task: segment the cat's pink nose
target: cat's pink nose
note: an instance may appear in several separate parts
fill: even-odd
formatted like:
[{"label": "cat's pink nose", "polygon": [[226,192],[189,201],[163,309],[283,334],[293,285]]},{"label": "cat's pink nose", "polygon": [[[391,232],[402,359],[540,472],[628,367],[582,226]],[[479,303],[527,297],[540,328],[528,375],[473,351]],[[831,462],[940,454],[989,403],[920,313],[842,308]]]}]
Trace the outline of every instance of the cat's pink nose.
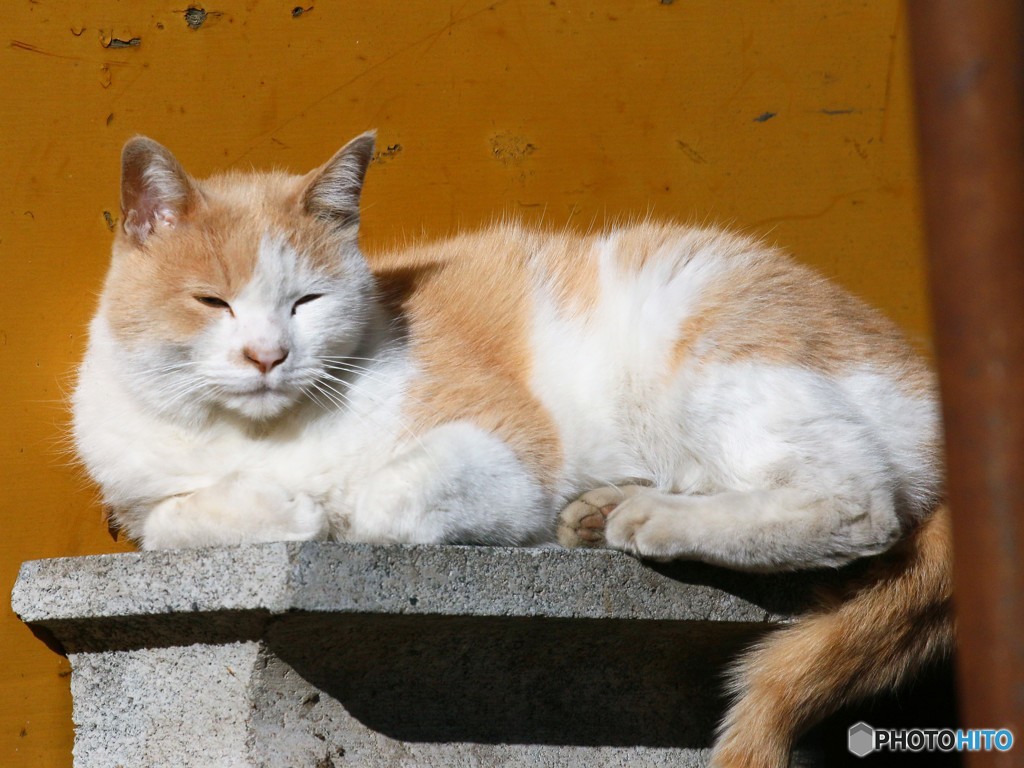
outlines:
[{"label": "cat's pink nose", "polygon": [[250,362],[258,368],[262,374],[266,374],[280,364],[284,362],[288,355],[288,350],[280,348],[265,348],[245,347],[242,351],[245,359]]}]

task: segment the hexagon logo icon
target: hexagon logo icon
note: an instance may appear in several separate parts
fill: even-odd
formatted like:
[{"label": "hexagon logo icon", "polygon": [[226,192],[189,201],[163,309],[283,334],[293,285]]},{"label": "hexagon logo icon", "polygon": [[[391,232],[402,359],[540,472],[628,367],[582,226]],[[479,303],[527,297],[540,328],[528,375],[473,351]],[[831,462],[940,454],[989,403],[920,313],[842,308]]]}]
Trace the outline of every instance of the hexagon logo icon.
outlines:
[{"label": "hexagon logo icon", "polygon": [[864,757],[874,751],[874,729],[869,725],[863,722],[859,722],[849,728],[848,733],[848,748],[849,752],[858,757]]}]

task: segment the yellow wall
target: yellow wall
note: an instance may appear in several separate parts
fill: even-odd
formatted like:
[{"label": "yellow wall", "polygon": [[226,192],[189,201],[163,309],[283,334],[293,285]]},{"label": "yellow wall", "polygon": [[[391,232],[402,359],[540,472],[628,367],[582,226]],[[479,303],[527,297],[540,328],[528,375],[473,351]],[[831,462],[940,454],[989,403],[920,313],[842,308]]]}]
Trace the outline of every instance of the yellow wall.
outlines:
[{"label": "yellow wall", "polygon": [[[786,245],[880,306],[925,343],[921,248],[910,132],[905,30],[896,1],[799,0],[591,2],[576,0],[344,3],[306,0],[306,13],[294,15],[295,2],[212,0],[204,24],[190,29],[180,4],[147,0],[18,0],[5,7],[0,40],[0,329],[0,486],[3,490],[0,591],[7,596],[22,559],[119,550],[103,528],[92,490],[77,476],[63,447],[64,398],[105,266],[110,238],[105,213],[118,217],[117,164],[122,141],[141,131],[170,146],[195,174],[253,165],[308,170],[359,131],[376,126],[384,154],[371,170],[365,195],[365,242],[371,248],[408,234],[447,232],[508,213],[583,226],[643,213],[733,224]],[[66,661],[46,649],[13,616],[4,597],[0,619],[0,766],[69,766],[70,706]]]}]

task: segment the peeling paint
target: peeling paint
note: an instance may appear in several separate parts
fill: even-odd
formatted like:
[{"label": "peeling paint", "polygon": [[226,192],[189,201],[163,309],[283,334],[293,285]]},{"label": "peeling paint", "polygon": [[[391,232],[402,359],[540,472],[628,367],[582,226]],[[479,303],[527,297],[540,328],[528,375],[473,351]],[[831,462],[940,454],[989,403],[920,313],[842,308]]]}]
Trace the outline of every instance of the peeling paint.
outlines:
[{"label": "peeling paint", "polygon": [[754,122],[763,123],[775,117],[778,113],[766,111],[753,119]]},{"label": "peeling paint", "polygon": [[187,25],[191,30],[196,30],[203,26],[207,18],[207,12],[201,7],[191,6],[184,11],[184,17]]},{"label": "peeling paint", "polygon": [[845,115],[857,113],[859,111],[852,108],[847,108],[843,109],[820,109],[818,113],[829,116]]},{"label": "peeling paint", "polygon": [[225,14],[221,11],[211,11],[199,6],[191,5],[182,13],[187,26],[192,30],[196,30],[220,20]]},{"label": "peeling paint", "polygon": [[104,48],[111,49],[120,49],[138,47],[141,45],[141,38],[136,36],[126,39],[118,38],[111,36],[107,37],[105,34],[101,33],[101,44]]},{"label": "peeling paint", "polygon": [[510,132],[504,132],[491,137],[490,142],[493,157],[506,165],[519,165],[526,158],[537,150],[536,146],[522,137]]},{"label": "peeling paint", "polygon": [[292,18],[299,18],[304,14],[310,12],[314,10],[314,6],[310,6],[306,8],[299,6],[297,6],[292,9],[291,14]]},{"label": "peeling paint", "polygon": [[383,164],[393,159],[403,151],[403,146],[399,143],[388,145],[386,149],[378,151],[373,155],[372,162]]},{"label": "peeling paint", "polygon": [[112,215],[109,211],[104,210],[103,215],[106,225],[109,231],[113,232],[117,221]]}]

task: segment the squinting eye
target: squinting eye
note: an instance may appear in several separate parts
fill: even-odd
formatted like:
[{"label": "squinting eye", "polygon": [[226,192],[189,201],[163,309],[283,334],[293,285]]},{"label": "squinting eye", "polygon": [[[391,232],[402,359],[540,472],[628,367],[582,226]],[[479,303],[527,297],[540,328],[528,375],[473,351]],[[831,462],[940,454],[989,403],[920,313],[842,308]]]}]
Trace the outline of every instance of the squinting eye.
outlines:
[{"label": "squinting eye", "polygon": [[298,299],[294,304],[292,310],[293,316],[300,305],[308,303],[320,298],[321,298],[322,294],[309,294]]},{"label": "squinting eye", "polygon": [[212,308],[225,309],[231,310],[230,305],[225,301],[217,297],[211,296],[195,296],[194,298],[201,303]]}]

